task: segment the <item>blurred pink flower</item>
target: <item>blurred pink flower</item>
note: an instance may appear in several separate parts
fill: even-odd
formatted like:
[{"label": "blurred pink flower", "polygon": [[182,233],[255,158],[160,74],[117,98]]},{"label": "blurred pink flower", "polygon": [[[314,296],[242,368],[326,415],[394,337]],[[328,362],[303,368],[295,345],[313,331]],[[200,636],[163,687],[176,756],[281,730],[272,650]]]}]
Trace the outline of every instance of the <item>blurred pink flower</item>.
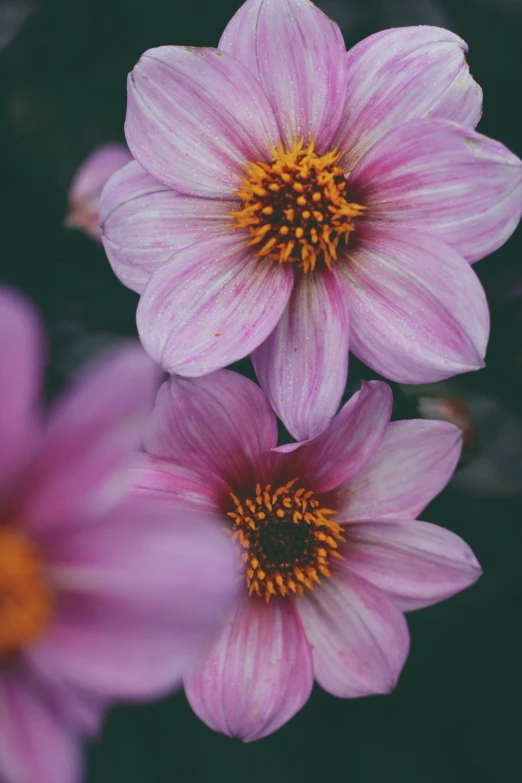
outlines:
[{"label": "blurred pink flower", "polygon": [[199,512],[176,520],[170,519],[171,508],[154,501],[128,503],[124,467],[139,443],[141,424],[152,404],[157,378],[151,362],[137,346],[124,349],[87,371],[44,419],[38,400],[42,352],[39,323],[32,309],[18,297],[3,290],[0,294],[0,689],[0,778],[6,783],[76,783],[81,777],[78,737],[97,732],[105,707],[114,699],[148,699],[177,686],[188,659],[230,605],[236,588],[235,555],[226,537]]},{"label": "blurred pink flower", "polygon": [[125,144],[118,143],[109,143],[96,148],[79,167],[72,182],[68,196],[68,212],[65,222],[66,227],[79,229],[85,233],[93,240],[100,241],[102,232],[99,223],[99,203],[102,190],[110,176],[132,160],[132,156]]},{"label": "blurred pink flower", "polygon": [[241,375],[223,369],[211,376],[197,379],[172,378],[162,386],[143,439],[148,454],[138,455],[133,481],[137,498],[171,500],[173,520],[192,509],[218,513],[218,525],[227,524],[237,545],[244,589],[236,607],[200,663],[185,678],[186,693],[194,710],[212,729],[250,741],[270,734],[291,718],[307,701],[314,679],[327,691],[341,698],[388,692],[395,686],[408,652],[409,636],[403,612],[443,600],[475,582],[481,569],[469,547],[452,532],[414,518],[447,483],[460,456],[461,432],[450,423],[419,420],[389,422],[392,400],[391,389],[383,382],[368,382],[341,410],[323,433],[310,441],[277,447],[277,421],[261,389]]},{"label": "blurred pink flower", "polygon": [[204,375],[251,353],[260,384],[288,430],[299,440],[319,434],[335,413],[345,389],[349,350],[380,374],[405,384],[433,381],[482,367],[490,323],[483,289],[469,264],[498,248],[516,228],[522,209],[522,162],[501,144],[473,131],[481,115],[482,92],[468,72],[465,43],[453,33],[433,26],[391,29],[368,37],[347,53],[338,26],[307,0],[247,0],[228,24],[217,49],[166,46],[145,52],[129,77],[126,138],[135,160],[111,178],[102,195],[100,216],[108,258],[121,281],[142,295],[137,312],[138,330],[146,351],[167,370],[188,377]]}]

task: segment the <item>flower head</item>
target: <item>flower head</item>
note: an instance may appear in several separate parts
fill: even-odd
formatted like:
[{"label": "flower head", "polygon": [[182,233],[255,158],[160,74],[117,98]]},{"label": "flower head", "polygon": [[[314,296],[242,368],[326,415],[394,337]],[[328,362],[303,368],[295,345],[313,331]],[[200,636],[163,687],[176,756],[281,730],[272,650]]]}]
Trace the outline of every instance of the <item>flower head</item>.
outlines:
[{"label": "flower head", "polygon": [[266,736],[291,718],[307,701],[314,679],[326,690],[341,698],[388,692],[395,686],[408,652],[409,636],[403,612],[441,601],[475,582],[481,570],[469,547],[452,532],[414,518],[447,483],[460,456],[461,432],[450,423],[419,420],[390,423],[391,391],[384,382],[368,382],[341,410],[322,434],[308,441],[277,447],[277,421],[262,390],[243,376],[224,370],[200,379],[173,378],[162,386],[143,440],[148,453],[137,458],[133,482],[137,499],[159,497],[172,504],[172,518],[198,508],[213,513],[235,542],[242,593],[235,608],[203,658],[185,677],[186,694],[195,712],[212,728],[248,741]]},{"label": "flower head", "polygon": [[114,173],[132,160],[132,156],[125,144],[109,143],[96,148],[79,167],[73,179],[68,196],[68,212],[65,222],[66,227],[79,229],[92,239],[100,242],[102,233],[99,223],[99,203],[102,190],[107,181]]},{"label": "flower head", "polygon": [[152,500],[128,503],[126,467],[140,441],[140,430],[156,389],[156,373],[146,355],[136,347],[125,348],[87,370],[45,418],[37,402],[42,358],[39,324],[32,310],[19,298],[5,290],[0,292],[0,683],[2,698],[0,721],[0,778],[7,783],[70,783],[80,778],[79,736],[96,732],[106,707],[116,699],[152,698],[178,685],[187,662],[227,610],[235,594],[233,549],[202,511],[189,513],[173,523],[170,506]]},{"label": "flower head", "polygon": [[129,77],[126,137],[135,160],[111,178],[102,195],[101,219],[108,258],[121,281],[142,295],[136,319],[145,350],[167,370],[188,377],[202,376],[251,353],[260,384],[290,433],[299,440],[315,436],[327,425],[338,408],[346,382],[349,350],[382,375],[407,384],[433,381],[482,367],[490,327],[486,299],[470,264],[500,246],[514,230],[522,210],[522,163],[503,146],[473,131],[481,115],[481,91],[468,72],[465,43],[453,33],[436,27],[399,28],[374,34],[347,52],[338,27],[308,0],[247,0],[229,23],[216,50],[167,46],[145,52]]}]

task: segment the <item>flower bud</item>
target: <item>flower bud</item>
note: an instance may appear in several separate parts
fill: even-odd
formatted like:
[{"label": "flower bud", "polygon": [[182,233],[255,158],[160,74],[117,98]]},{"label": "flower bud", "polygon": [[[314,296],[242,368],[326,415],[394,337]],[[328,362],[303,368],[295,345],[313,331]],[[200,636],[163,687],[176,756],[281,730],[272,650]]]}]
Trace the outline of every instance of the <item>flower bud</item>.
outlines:
[{"label": "flower bud", "polygon": [[132,156],[125,144],[117,143],[109,143],[96,148],[81,165],[74,176],[68,195],[68,213],[65,220],[65,227],[80,229],[96,242],[101,240],[101,230],[98,217],[100,196],[104,185],[113,173],[132,160]]}]

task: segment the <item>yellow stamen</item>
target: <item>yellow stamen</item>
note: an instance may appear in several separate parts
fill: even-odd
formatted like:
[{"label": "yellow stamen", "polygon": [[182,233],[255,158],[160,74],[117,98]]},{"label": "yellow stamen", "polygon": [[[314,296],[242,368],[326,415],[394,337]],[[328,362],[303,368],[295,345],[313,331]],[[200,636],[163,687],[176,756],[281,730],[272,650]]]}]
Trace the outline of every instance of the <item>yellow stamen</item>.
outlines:
[{"label": "yellow stamen", "polygon": [[1,526],[0,531],[0,660],[14,655],[29,643],[41,636],[50,621],[53,607],[53,598],[52,589],[44,577],[42,560],[36,548],[21,532],[10,526]]},{"label": "yellow stamen", "polygon": [[235,531],[233,537],[239,534],[241,545],[249,550],[241,556],[241,567],[244,572],[249,596],[255,595],[265,599],[268,604],[272,597],[284,598],[293,592],[303,597],[306,590],[313,590],[315,584],[321,584],[319,573],[327,577],[331,576],[330,565],[331,558],[343,559],[343,555],[339,553],[339,543],[345,541],[341,526],[331,519],[334,510],[321,507],[313,492],[303,487],[293,488],[298,479],[294,479],[275,489],[268,485],[263,488],[258,483],[255,489],[255,508],[259,508],[254,527],[251,518],[239,510],[254,507],[254,500],[249,498],[240,499],[231,493],[235,510],[228,513]]},{"label": "yellow stamen", "polygon": [[[314,150],[314,141],[305,148],[302,140],[293,142],[291,149],[284,148],[280,142],[278,148],[272,148],[272,163],[254,161],[245,166],[246,176],[242,178],[242,184],[236,192],[242,203],[241,209],[232,212],[235,228],[249,230],[251,246],[265,242],[256,255],[283,263],[296,263],[304,273],[313,271],[318,263],[322,263],[327,269],[332,270],[332,262],[337,259],[337,249],[340,242],[347,243],[350,235],[355,229],[353,221],[362,216],[367,208],[346,199],[347,183],[342,168],[337,165],[340,155],[335,149],[320,156]],[[313,209],[321,202],[321,210]],[[297,244],[291,237],[299,239]]]}]

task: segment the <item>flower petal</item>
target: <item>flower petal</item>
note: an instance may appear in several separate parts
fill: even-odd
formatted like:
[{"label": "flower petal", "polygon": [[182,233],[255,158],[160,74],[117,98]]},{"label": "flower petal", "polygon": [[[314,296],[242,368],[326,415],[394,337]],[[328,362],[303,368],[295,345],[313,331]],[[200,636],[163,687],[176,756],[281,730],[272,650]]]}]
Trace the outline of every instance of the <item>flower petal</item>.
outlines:
[{"label": "flower petal", "polygon": [[137,163],[133,162],[117,172],[109,181],[103,191],[100,207],[100,222],[104,232],[103,243],[114,272],[125,285],[139,293],[144,290],[152,274],[178,251],[203,238],[230,232],[232,221],[229,212],[237,208],[237,201],[203,199],[182,195],[156,180]]},{"label": "flower petal", "polygon": [[291,435],[299,441],[313,437],[325,429],[338,409],[345,387],[348,368],[349,318],[346,297],[337,277],[328,272],[324,274],[313,273],[298,276],[287,307],[275,329],[251,357],[261,385],[277,414]]},{"label": "flower petal", "polygon": [[283,142],[290,148],[293,140],[304,138],[306,145],[314,138],[319,151],[325,151],[339,124],[347,82],[345,63],[346,51],[342,35],[337,25],[309,0],[286,0],[280,3],[268,0],[247,0],[229,22],[218,47],[240,60],[258,79],[269,99],[277,120]]},{"label": "flower petal", "polygon": [[151,357],[167,371],[190,377],[204,375],[221,368],[249,354],[270,334],[284,311],[293,286],[293,269],[268,260],[256,258],[246,244],[244,237],[231,235],[201,241],[178,253],[174,259],[156,272],[150,281],[140,301],[137,313],[137,325],[143,345]]},{"label": "flower petal", "polygon": [[340,514],[344,521],[351,522],[369,519],[396,519],[415,518],[449,481],[459,460],[462,444],[461,431],[447,422],[418,420],[391,422],[378,450],[366,466],[343,487],[338,488]]},{"label": "flower petal", "polygon": [[300,710],[309,697],[313,683],[311,652],[294,604],[290,600],[282,601],[273,600],[269,606],[259,600],[245,598],[238,607],[233,619],[227,623],[200,665],[185,678],[185,689],[187,697],[196,714],[214,730],[247,741],[259,739],[277,730]]},{"label": "flower petal", "polygon": [[340,567],[363,578],[387,594],[402,611],[420,609],[448,598],[473,584],[481,576],[481,568],[469,546],[455,534],[436,525],[415,520],[409,521],[364,522],[347,527],[347,540],[345,560],[338,562]]},{"label": "flower petal", "polygon": [[218,508],[219,500],[231,490],[222,478],[213,472],[207,471],[202,473],[167,459],[156,458],[146,454],[139,453],[135,455],[130,470],[130,483],[133,495],[143,498],[153,497],[159,499],[169,500],[180,507],[197,508],[213,512]]},{"label": "flower petal", "polygon": [[0,489],[0,493],[11,490],[14,479],[18,471],[36,445],[40,428],[39,397],[43,352],[43,343],[40,326],[36,313],[27,301],[17,294],[0,286]]},{"label": "flower petal", "polygon": [[395,687],[409,650],[409,635],[405,618],[388,597],[369,583],[357,576],[340,569],[336,569],[332,580],[327,580],[297,605],[307,637],[312,649],[315,679],[323,689],[338,697],[351,698],[390,692]]},{"label": "flower petal", "polygon": [[64,682],[60,675],[47,669],[35,670],[27,660],[21,660],[25,670],[30,671],[32,676],[38,679],[40,690],[45,689],[46,697],[54,713],[58,716],[60,721],[84,737],[98,737],[101,732],[106,714],[110,706],[110,698],[103,695],[96,695],[84,690],[77,683],[73,686]]},{"label": "flower petal", "polygon": [[270,160],[272,156],[270,144],[276,145],[279,136],[275,117],[263,90],[252,74],[234,58],[223,52],[207,48],[165,46],[145,52],[129,76],[127,113],[125,131],[128,144],[136,160],[156,178],[177,190],[190,195],[214,198],[229,197],[239,187],[244,165],[249,161]]},{"label": "flower petal", "polygon": [[81,165],[75,175],[68,194],[69,210],[64,225],[69,228],[77,228],[84,231],[93,240],[100,241],[101,235],[99,216],[99,205],[101,192],[105,184],[112,175],[132,160],[132,156],[125,144],[115,143],[109,143],[96,148]]},{"label": "flower petal", "polygon": [[153,456],[179,462],[204,477],[216,475],[236,484],[245,476],[245,472],[256,466],[260,456],[275,446],[277,442],[277,425],[275,417],[264,394],[256,384],[238,373],[223,370],[206,377],[191,379],[173,377],[162,386],[158,394],[156,405],[149,419],[144,436],[145,449]]},{"label": "flower petal", "polygon": [[77,738],[72,734],[69,726],[59,720],[50,707],[43,699],[39,683],[33,682],[26,676],[22,676],[15,670],[8,673],[3,672],[0,682],[0,773],[2,780],[27,783],[80,783],[82,776],[82,767]]},{"label": "flower petal", "polygon": [[370,36],[359,43],[349,51],[346,57],[348,85],[343,117],[333,143],[342,153],[341,163],[348,172],[369,148],[379,139],[395,127],[413,119],[430,118],[448,119],[472,128],[478,124],[482,109],[482,90],[472,78],[465,58],[468,48],[465,42],[452,32],[438,27],[417,26],[386,30]]},{"label": "flower petal", "polygon": [[[385,382],[371,381],[364,385],[343,407],[327,428],[318,436],[301,444],[291,444],[290,448],[283,446],[274,451],[287,455],[286,459],[292,466],[292,473],[301,477],[310,483],[315,493],[323,493],[334,489],[362,470],[364,466],[372,457],[379,447],[389,424],[393,400],[391,389]],[[285,462],[285,456],[280,459]]]},{"label": "flower petal", "polygon": [[65,533],[41,539],[49,567],[50,578],[60,596],[59,613],[47,634],[25,654],[35,669],[60,676],[63,682],[105,698],[148,698],[166,692],[179,684],[183,672],[189,662],[225,618],[237,597],[237,552],[214,515],[175,508],[171,502],[154,502],[151,497],[141,502],[132,497],[99,523],[78,524]]},{"label": "flower petal", "polygon": [[28,528],[39,532],[65,522],[71,522],[74,514],[101,511],[116,500],[125,486],[124,465],[130,461],[133,453],[140,443],[142,424],[152,406],[158,377],[156,369],[138,345],[118,350],[94,363],[80,375],[75,384],[53,411],[39,450],[24,483],[24,495],[19,499],[17,511]]},{"label": "flower petal", "polygon": [[431,236],[411,231],[402,231],[395,227],[364,226],[357,238],[357,245],[348,252],[344,264],[339,263],[336,268],[345,281],[351,320],[351,350],[356,356],[373,369],[388,378],[403,383],[419,383],[432,382],[482,367],[489,333],[489,315],[485,294],[476,275],[465,260],[448,246]]},{"label": "flower petal", "polygon": [[450,245],[469,261],[476,261],[500,247],[515,230],[522,213],[522,161],[498,142],[450,122],[417,120],[396,128],[376,143],[357,164],[350,178],[350,185],[368,209],[365,223],[385,226],[389,224],[407,232],[412,229],[431,234]]}]

